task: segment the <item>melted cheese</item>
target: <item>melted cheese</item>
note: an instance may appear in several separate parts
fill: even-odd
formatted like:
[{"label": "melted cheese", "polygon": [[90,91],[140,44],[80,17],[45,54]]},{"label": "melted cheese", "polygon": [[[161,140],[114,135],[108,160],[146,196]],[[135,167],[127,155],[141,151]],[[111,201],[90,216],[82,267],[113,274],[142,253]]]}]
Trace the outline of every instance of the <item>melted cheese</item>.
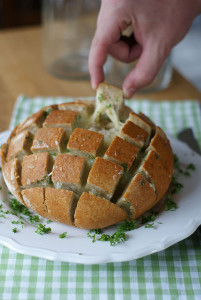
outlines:
[{"label": "melted cheese", "polygon": [[112,122],[114,127],[119,130],[122,126],[119,116],[120,109],[124,103],[122,90],[119,89],[115,87],[102,83],[103,84],[99,84],[96,95],[96,107],[94,113],[92,117],[92,123],[96,123],[100,122],[100,120],[105,118],[106,116]]}]

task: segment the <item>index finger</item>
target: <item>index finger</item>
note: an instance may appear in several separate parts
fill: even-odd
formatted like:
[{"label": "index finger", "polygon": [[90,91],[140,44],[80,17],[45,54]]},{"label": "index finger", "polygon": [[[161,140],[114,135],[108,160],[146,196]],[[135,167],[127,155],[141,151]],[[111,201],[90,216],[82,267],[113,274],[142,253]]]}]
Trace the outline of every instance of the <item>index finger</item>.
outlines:
[{"label": "index finger", "polygon": [[104,77],[103,66],[107,59],[108,53],[108,44],[109,44],[107,40],[106,41],[102,41],[95,35],[94,39],[93,39],[89,55],[89,71],[91,78],[91,84],[93,89],[97,89],[99,83],[103,81],[104,81]]}]

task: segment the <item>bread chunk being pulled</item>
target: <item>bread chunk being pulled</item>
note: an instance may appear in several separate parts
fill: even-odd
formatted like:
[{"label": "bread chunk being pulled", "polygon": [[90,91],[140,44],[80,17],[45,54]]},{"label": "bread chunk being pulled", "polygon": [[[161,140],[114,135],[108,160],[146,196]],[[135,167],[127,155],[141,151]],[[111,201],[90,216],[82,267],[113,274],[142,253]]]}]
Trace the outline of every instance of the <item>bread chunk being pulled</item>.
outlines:
[{"label": "bread chunk being pulled", "polygon": [[122,90],[102,82],[97,89],[96,101],[86,99],[45,107],[14,128],[7,142],[1,148],[1,155],[2,171],[7,187],[20,202],[45,218],[68,225],[86,229],[103,228],[120,222],[126,219],[131,220],[137,218],[153,207],[164,195],[168,189],[173,173],[173,154],[171,146],[165,133],[146,116],[142,113],[132,112],[124,103]]}]

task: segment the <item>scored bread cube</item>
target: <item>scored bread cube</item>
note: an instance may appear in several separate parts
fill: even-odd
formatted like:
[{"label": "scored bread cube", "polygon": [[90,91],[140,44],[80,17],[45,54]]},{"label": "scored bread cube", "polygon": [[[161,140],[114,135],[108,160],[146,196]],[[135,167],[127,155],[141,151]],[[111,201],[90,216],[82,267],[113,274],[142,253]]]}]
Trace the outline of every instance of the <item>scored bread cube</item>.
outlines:
[{"label": "scored bread cube", "polygon": [[139,148],[135,146],[127,141],[117,136],[113,139],[113,140],[111,144],[107,150],[105,154],[105,158],[120,164],[123,166],[125,171],[131,167],[138,154]]},{"label": "scored bread cube", "polygon": [[56,157],[54,166],[53,167],[52,176],[52,180],[54,184],[57,188],[63,187],[68,188],[74,191],[79,191],[79,190],[84,183],[85,167],[85,158],[66,154],[58,154]]},{"label": "scored bread cube", "polygon": [[139,167],[139,172],[154,184],[157,192],[157,199],[161,199],[164,194],[167,190],[171,181],[172,175],[173,175],[164,164],[162,159],[161,158],[155,151],[151,150],[150,150],[145,158],[145,159],[140,168]]},{"label": "scored bread cube", "polygon": [[54,110],[56,111],[52,111],[47,117],[44,123],[43,122],[43,127],[59,127],[64,129],[68,135],[68,136],[72,133],[73,129],[77,126],[79,118],[80,115],[77,112],[68,110],[67,111],[61,110]]},{"label": "scored bread cube", "polygon": [[165,142],[167,146],[168,148],[169,146],[169,151],[172,152],[173,152],[172,148],[170,144],[169,140],[166,135],[164,131],[163,133],[163,130],[158,126],[156,126],[156,129],[155,134],[158,134]]},{"label": "scored bread cube", "polygon": [[93,192],[93,193],[104,197],[109,200],[111,199],[123,172],[123,167],[115,163],[105,159],[99,157],[97,158],[96,158],[94,163],[89,174],[87,182],[87,188]]},{"label": "scored bread cube", "polygon": [[74,214],[77,203],[77,198],[75,194],[71,191],[70,191],[63,189],[56,189],[49,187],[48,186],[45,190],[45,203],[47,207],[48,213],[48,218],[52,218],[50,219],[56,221],[69,225],[74,225]]},{"label": "scored bread cube", "polygon": [[58,107],[59,110],[69,110],[77,112],[79,112],[80,117],[81,115],[80,121],[82,121],[88,118],[90,113],[91,113],[93,109],[91,105],[78,100],[79,101],[65,103],[59,104]]},{"label": "scored bread cube", "polygon": [[42,108],[41,111],[45,112],[46,118],[53,110],[57,110],[58,109],[58,105],[56,104],[52,104],[54,105],[49,105],[45,107]]},{"label": "scored bread cube", "polygon": [[6,185],[10,191],[16,198],[16,199],[22,203],[23,203],[23,200],[21,196],[20,189],[21,191],[20,181],[21,169],[21,165],[18,159],[15,158],[9,161],[10,162],[3,163],[2,167],[2,171],[4,176],[4,178]]},{"label": "scored bread cube", "polygon": [[37,186],[42,184],[43,185],[47,185],[51,180],[50,173],[52,169],[52,159],[48,152],[42,152],[44,153],[31,154],[33,155],[25,156],[23,159],[21,175],[21,183],[23,187],[28,187],[26,188]]},{"label": "scored bread cube", "polygon": [[33,210],[41,216],[47,218],[49,217],[46,205],[45,204],[45,191],[43,187],[32,187],[34,188],[24,189],[22,192],[22,196],[25,204],[28,208]]},{"label": "scored bread cube", "polygon": [[136,219],[146,211],[152,207],[156,201],[156,195],[153,187],[151,183],[150,183],[140,174],[136,174],[127,188],[123,196],[120,200],[118,200],[116,204],[118,205],[127,212],[129,219]]},{"label": "scored bread cube", "polygon": [[148,133],[148,137],[149,139],[152,133],[153,133],[154,129],[153,125],[150,124],[150,122],[148,122],[141,117],[140,115],[135,113],[131,111],[129,115],[129,119],[127,120],[131,120],[130,121],[138,126],[144,130]]},{"label": "scored bread cube", "polygon": [[67,145],[68,150],[76,154],[83,155],[87,157],[89,156],[96,157],[96,156],[99,152],[100,149],[101,151],[101,146],[103,145],[104,135],[93,131],[81,128],[76,128],[73,132],[71,136]]},{"label": "scored bread cube", "polygon": [[126,219],[126,214],[121,208],[105,199],[98,197],[94,195],[83,192],[78,202],[74,217],[75,219],[75,226],[86,229],[103,228],[120,222]]},{"label": "scored bread cube", "polygon": [[154,130],[155,126],[155,125],[150,118],[145,115],[141,112],[139,112],[139,116],[145,121],[150,124],[153,128]]},{"label": "scored bread cube", "polygon": [[44,121],[46,117],[47,113],[45,111],[41,110],[40,111],[36,113],[31,115],[30,117],[20,124],[19,125],[17,128],[16,133],[17,134],[22,131],[26,129],[28,129],[33,135],[39,129],[37,128],[41,128]]},{"label": "scored bread cube", "polygon": [[27,130],[24,131],[18,134],[11,139],[8,147],[7,160],[7,161],[15,157],[19,159],[21,161],[23,157],[24,156],[30,154],[32,154],[31,153],[30,149],[32,144],[33,138],[32,134]]},{"label": "scored bread cube", "polygon": [[31,151],[35,153],[36,152],[45,152],[47,151],[53,153],[64,152],[67,141],[67,137],[65,131],[61,128],[51,127],[53,128],[42,128],[38,129],[34,138],[33,144],[31,148]]},{"label": "scored bread cube", "polygon": [[138,147],[141,148],[148,143],[148,133],[143,129],[138,126],[132,122],[131,121],[127,121],[121,130],[120,135],[123,138],[129,142],[132,143]]},{"label": "scored bread cube", "polygon": [[150,144],[148,148],[147,147],[148,152],[149,150],[153,150],[158,153],[166,166],[169,170],[170,173],[173,173],[173,169],[174,167],[173,162],[173,154],[168,141],[167,139],[165,140],[158,134],[156,133],[152,139]]}]

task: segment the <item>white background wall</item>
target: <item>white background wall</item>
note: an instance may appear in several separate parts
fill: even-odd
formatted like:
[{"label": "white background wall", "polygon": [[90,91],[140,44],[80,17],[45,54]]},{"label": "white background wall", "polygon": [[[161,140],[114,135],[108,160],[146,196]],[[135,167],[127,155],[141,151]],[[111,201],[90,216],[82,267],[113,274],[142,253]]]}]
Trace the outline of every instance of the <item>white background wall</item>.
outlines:
[{"label": "white background wall", "polygon": [[182,75],[190,81],[201,91],[201,15],[195,19],[193,23],[191,28],[186,36],[173,50],[173,65],[179,70]]}]

